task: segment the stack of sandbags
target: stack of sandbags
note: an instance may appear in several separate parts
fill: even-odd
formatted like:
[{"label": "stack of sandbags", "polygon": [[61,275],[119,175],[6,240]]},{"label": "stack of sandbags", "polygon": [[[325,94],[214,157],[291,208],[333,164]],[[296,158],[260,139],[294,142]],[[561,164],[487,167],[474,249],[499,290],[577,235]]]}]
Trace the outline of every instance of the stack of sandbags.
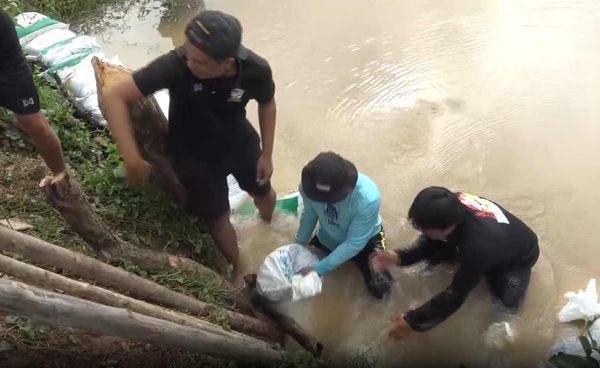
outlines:
[{"label": "stack of sandbags", "polygon": [[[106,56],[102,53],[99,45],[93,37],[78,35],[68,29],[68,25],[35,12],[20,13],[16,18],[16,30],[26,58],[43,63],[48,68],[44,75],[58,79],[70,96],[79,112],[87,117],[95,125],[105,126],[106,122],[99,108],[96,83],[90,59],[97,57],[102,60],[107,60]],[[114,64],[121,64],[117,59],[109,61]]]}]

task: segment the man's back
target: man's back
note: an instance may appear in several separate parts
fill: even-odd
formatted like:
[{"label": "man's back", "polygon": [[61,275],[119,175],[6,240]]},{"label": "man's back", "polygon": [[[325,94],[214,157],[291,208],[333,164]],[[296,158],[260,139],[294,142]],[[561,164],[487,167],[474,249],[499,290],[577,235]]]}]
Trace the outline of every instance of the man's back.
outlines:
[{"label": "man's back", "polygon": [[532,251],[533,247],[537,248],[537,236],[524,222],[499,205],[486,199],[465,193],[458,193],[459,199],[467,210],[464,220],[449,237],[448,241],[456,246],[459,251],[459,259],[462,263],[466,262],[478,264],[478,268],[485,270],[495,268],[499,266],[509,266],[523,262]]}]

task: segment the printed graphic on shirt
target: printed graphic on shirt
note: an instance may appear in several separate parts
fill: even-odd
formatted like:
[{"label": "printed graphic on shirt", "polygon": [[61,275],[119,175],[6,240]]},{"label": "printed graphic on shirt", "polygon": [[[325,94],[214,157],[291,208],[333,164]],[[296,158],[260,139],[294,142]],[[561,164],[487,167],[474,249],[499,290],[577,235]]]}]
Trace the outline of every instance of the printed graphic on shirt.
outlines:
[{"label": "printed graphic on shirt", "polygon": [[507,217],[497,205],[490,201],[472,194],[464,193],[459,193],[458,197],[462,204],[464,205],[473,213],[478,217],[495,219],[499,223],[509,224]]},{"label": "printed graphic on shirt", "polygon": [[228,98],[228,102],[238,102],[238,103],[242,101],[242,96],[243,96],[245,92],[243,89],[237,88],[235,88],[231,90],[229,100]]},{"label": "printed graphic on shirt", "polygon": [[324,213],[327,219],[329,224],[335,226],[339,227],[338,221],[339,219],[339,214],[336,208],[333,204],[329,203],[328,203],[324,209]]}]

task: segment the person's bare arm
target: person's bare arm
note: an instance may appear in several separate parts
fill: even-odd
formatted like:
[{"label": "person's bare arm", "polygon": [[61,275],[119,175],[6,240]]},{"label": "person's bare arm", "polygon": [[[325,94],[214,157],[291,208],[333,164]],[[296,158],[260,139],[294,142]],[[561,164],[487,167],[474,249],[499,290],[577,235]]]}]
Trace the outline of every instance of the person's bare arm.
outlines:
[{"label": "person's bare arm", "polygon": [[57,176],[64,173],[65,169],[65,164],[62,151],[61,144],[56,134],[44,116],[40,111],[34,114],[24,115],[15,114],[17,120],[20,127],[29,138],[39,154],[40,154],[54,175]]},{"label": "person's bare arm", "polygon": [[266,103],[259,103],[258,108],[258,112],[262,146],[262,154],[257,165],[257,180],[262,184],[270,180],[273,173],[272,156],[273,152],[275,128],[276,124],[276,103],[274,98]]},{"label": "person's bare arm", "polygon": [[135,139],[131,121],[129,114],[128,103],[145,98],[130,75],[128,78],[108,88],[104,96],[104,105],[106,118],[113,137],[123,158],[127,181],[132,185],[142,185],[146,180],[150,171],[150,166],[142,157],[138,146]]}]

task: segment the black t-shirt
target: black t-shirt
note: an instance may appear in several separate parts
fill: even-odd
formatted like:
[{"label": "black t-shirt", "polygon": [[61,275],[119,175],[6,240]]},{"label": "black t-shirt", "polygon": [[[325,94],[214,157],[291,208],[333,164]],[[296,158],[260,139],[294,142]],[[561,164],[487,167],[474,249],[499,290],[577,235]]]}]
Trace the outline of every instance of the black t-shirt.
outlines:
[{"label": "black t-shirt", "polygon": [[268,103],[274,96],[275,88],[270,67],[267,61],[250,51],[246,59],[238,59],[238,73],[235,77],[212,79],[199,79],[193,75],[186,65],[182,50],[178,48],[160,57],[133,73],[133,78],[138,88],[146,96],[165,88],[170,92],[168,148],[173,156],[191,155],[208,160],[220,158],[239,147],[243,147],[248,139],[256,133],[246,118],[246,106],[249,100],[253,99],[260,103]]},{"label": "black t-shirt", "polygon": [[8,14],[4,11],[0,9],[0,52],[2,56],[0,56],[0,82],[2,86],[6,87],[18,82],[25,77],[29,77],[30,72],[27,64],[22,52],[16,32],[14,23]]},{"label": "black t-shirt", "polygon": [[413,329],[422,331],[434,327],[449,317],[462,305],[468,294],[478,283],[482,277],[494,271],[522,267],[531,267],[537,259],[538,253],[537,236],[525,223],[497,204],[489,200],[465,193],[457,193],[467,211],[464,218],[449,236],[446,242],[430,240],[421,235],[416,245],[408,249],[398,251],[401,266],[410,265],[426,259],[435,258],[435,252],[455,252],[459,267],[450,286],[421,307],[406,313],[405,318]]}]

